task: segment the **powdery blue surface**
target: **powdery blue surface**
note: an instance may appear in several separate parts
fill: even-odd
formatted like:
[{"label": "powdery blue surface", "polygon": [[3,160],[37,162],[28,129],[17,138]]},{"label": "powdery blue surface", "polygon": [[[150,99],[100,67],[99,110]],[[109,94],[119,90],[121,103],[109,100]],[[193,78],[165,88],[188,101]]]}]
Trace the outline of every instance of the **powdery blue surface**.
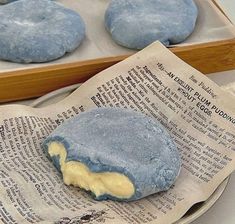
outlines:
[{"label": "powdery blue surface", "polygon": [[113,39],[119,44],[129,48],[137,49],[141,49],[155,41],[158,40],[167,46],[171,44],[176,44],[183,41],[193,32],[195,25],[198,12],[195,4],[193,0],[112,0],[107,9],[105,15],[105,25],[107,29],[111,34]]},{"label": "powdery blue surface", "polygon": [[0,59],[23,63],[51,61],[63,56],[67,52],[71,52],[79,46],[85,35],[85,26],[83,21],[79,14],[58,4],[53,1],[45,0],[20,0],[0,7]]},{"label": "powdery blue surface", "polygon": [[[59,127],[47,138],[43,144],[45,151],[48,152],[48,144],[54,140],[63,144],[67,151],[67,157],[66,161],[80,161],[89,167],[92,172],[117,172],[127,175],[135,187],[135,194],[130,198],[125,200],[128,201],[139,199],[157,192],[167,190],[173,183],[178,176],[181,165],[180,157],[177,148],[169,135],[163,126],[158,122],[144,115],[131,110],[112,108],[98,108],[81,114],[67,121]],[[51,160],[60,171],[59,156],[53,156]],[[119,200],[109,195],[102,195],[97,200],[110,199]]]}]

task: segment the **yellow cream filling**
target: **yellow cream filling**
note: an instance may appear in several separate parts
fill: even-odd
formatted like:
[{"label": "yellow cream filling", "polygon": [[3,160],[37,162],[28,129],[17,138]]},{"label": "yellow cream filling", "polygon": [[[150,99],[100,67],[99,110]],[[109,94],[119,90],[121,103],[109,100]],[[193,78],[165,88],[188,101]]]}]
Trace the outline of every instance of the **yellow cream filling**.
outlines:
[{"label": "yellow cream filling", "polygon": [[99,173],[91,172],[89,168],[84,164],[80,162],[74,161],[65,162],[67,154],[66,150],[61,143],[55,141],[49,144],[48,151],[50,156],[60,156],[60,161],[61,171],[63,175],[63,179],[65,184],[70,185],[77,186],[86,190],[92,191],[97,197],[104,194],[108,194],[114,196],[118,198],[130,198],[134,193],[134,186],[127,176],[116,172],[101,172]]}]

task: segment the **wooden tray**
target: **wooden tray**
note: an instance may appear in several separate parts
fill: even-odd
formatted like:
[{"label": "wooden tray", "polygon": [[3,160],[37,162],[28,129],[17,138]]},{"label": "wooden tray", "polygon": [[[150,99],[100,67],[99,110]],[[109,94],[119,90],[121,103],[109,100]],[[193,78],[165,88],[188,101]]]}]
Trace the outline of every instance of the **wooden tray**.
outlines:
[{"label": "wooden tray", "polygon": [[[83,82],[99,72],[115,64],[129,56],[125,55],[123,56],[111,57],[72,63],[60,65],[56,65],[37,68],[0,73],[0,102],[6,102],[16,100],[27,99],[43,95],[53,90],[76,83]],[[235,69],[235,39],[231,40],[221,41],[181,47],[169,49],[183,60],[198,70],[205,74]]]}]

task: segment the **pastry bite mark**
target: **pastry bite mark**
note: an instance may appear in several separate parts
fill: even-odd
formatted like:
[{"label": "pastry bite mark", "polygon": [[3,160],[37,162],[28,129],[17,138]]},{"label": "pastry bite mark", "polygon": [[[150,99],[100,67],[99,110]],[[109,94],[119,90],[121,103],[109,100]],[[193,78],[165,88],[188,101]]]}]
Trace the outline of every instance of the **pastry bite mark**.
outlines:
[{"label": "pastry bite mark", "polygon": [[65,148],[63,144],[55,141],[49,144],[48,148],[48,152],[51,157],[55,156],[59,156],[59,161],[64,182],[66,185],[70,185],[77,186],[81,188],[94,193],[97,198],[103,195],[107,194],[117,198],[123,199],[127,199],[132,197],[135,192],[135,188],[133,184],[129,178],[124,175],[117,172],[92,172],[86,165],[81,162],[75,161],[66,161],[67,153]]}]

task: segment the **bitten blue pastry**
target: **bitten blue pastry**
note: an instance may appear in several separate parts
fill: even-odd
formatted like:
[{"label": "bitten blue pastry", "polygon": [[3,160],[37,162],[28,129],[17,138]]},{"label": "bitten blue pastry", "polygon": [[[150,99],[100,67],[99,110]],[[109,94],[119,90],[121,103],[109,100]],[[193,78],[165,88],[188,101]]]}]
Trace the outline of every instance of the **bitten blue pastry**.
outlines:
[{"label": "bitten blue pastry", "polygon": [[198,12],[197,7],[193,0],[117,0],[112,0],[107,9],[105,15],[105,25],[107,29],[111,34],[112,38],[119,44],[129,48],[137,49],[141,49],[157,40],[161,41],[166,46],[179,43],[185,40],[194,30]]},{"label": "bitten blue pastry", "polygon": [[49,155],[57,169],[62,173],[65,184],[77,186],[92,192],[96,199],[101,200],[108,199],[130,201],[139,199],[158,192],[167,190],[174,182],[179,174],[181,165],[180,156],[176,146],[168,133],[160,123],[143,114],[128,109],[112,108],[99,108],[82,113],[66,122],[60,126],[47,138],[43,144],[44,149]]},{"label": "bitten blue pastry", "polygon": [[85,25],[79,14],[53,1],[47,0],[20,0],[0,7],[0,59],[23,63],[38,62],[44,62],[54,60],[63,56],[67,52],[72,52],[80,45],[85,35]]}]

